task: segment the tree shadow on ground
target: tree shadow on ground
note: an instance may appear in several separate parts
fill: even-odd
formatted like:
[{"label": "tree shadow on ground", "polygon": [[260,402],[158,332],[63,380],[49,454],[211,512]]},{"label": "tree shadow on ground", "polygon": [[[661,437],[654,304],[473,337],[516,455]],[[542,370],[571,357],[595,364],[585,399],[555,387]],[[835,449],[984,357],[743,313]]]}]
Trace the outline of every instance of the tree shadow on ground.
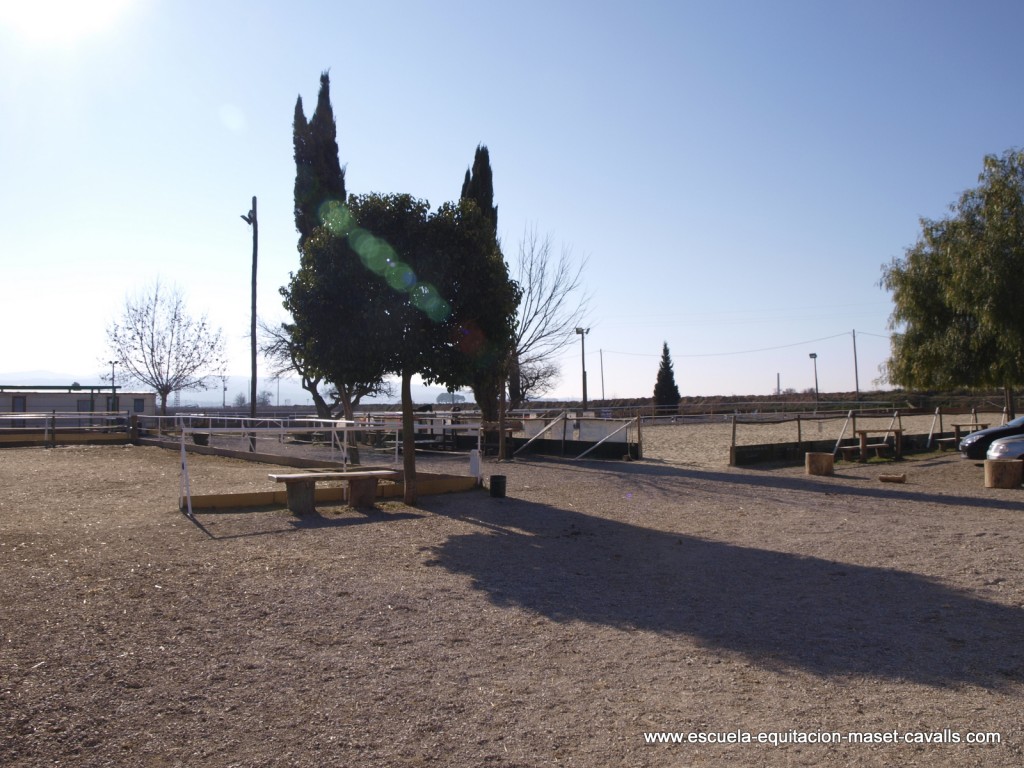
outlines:
[{"label": "tree shadow on ground", "polygon": [[430,499],[429,510],[478,525],[473,533],[453,536],[435,550],[431,564],[466,576],[497,605],[519,607],[560,622],[572,621],[690,636],[703,646],[741,653],[763,667],[801,669],[822,676],[862,675],[941,686],[969,683],[996,689],[1024,681],[1024,649],[1012,639],[1024,636],[1024,610],[988,602],[916,574],[733,545],[649,529],[511,497],[488,503],[475,494]]},{"label": "tree shadow on ground", "polygon": [[[341,527],[415,519],[424,515],[411,511],[392,511],[383,509],[377,506],[369,507],[352,507],[345,505],[330,507],[326,505],[321,505],[310,514],[300,515],[289,515],[288,519],[291,526],[295,529],[308,529]],[[321,509],[330,510],[329,514],[322,514]]]},{"label": "tree shadow on ground", "polygon": [[338,528],[361,525],[406,520],[420,518],[422,514],[411,511],[396,512],[378,507],[356,508],[340,505],[335,506],[321,505],[329,514],[322,513],[320,508],[314,509],[312,513],[304,515],[296,515],[282,512],[278,509],[269,510],[277,513],[276,524],[268,528],[228,534],[221,533],[205,524],[198,518],[204,513],[216,516],[225,516],[252,513],[268,514],[268,507],[264,506],[223,510],[205,510],[198,512],[192,517],[184,516],[211,539],[222,540],[284,534],[305,530],[312,530],[326,528]]}]

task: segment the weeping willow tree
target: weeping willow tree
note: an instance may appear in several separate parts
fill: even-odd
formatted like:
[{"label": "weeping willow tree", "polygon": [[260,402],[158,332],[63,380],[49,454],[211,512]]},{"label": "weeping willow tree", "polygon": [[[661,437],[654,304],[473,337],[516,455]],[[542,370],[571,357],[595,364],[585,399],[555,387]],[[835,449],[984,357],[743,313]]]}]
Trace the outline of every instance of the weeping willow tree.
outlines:
[{"label": "weeping willow tree", "polygon": [[965,191],[942,220],[921,219],[921,233],[916,243],[883,269],[882,286],[892,293],[894,308],[888,325],[892,331],[891,354],[884,371],[892,383],[913,388],[998,387],[1004,390],[1008,412],[1013,415],[1012,390],[1024,383],[1024,303],[1021,289],[1024,285],[1024,151],[1008,151],[1000,157],[986,155],[978,186]]}]

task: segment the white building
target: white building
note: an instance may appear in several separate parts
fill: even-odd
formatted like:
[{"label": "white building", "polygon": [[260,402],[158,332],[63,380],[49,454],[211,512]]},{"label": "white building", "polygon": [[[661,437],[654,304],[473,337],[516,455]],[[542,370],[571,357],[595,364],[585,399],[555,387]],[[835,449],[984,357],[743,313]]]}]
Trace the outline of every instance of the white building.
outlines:
[{"label": "white building", "polygon": [[122,415],[157,415],[156,394],[151,392],[130,392],[108,385],[81,385],[76,382],[67,386],[8,385],[0,384],[0,414],[8,415],[19,414],[114,413]]}]

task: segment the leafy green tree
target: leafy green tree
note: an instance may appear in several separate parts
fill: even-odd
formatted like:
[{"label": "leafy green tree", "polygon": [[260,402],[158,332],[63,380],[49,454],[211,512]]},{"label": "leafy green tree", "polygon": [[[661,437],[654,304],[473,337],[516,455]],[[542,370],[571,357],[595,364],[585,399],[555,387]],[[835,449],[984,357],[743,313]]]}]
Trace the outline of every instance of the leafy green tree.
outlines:
[{"label": "leafy green tree", "polygon": [[890,317],[891,355],[884,368],[888,379],[898,385],[917,388],[1003,387],[1009,412],[1013,413],[1012,388],[1024,384],[1024,302],[1020,302],[1019,287],[1024,268],[1024,151],[1008,151],[1000,157],[986,155],[978,186],[963,193],[946,218],[939,220],[922,219],[919,240],[883,269],[882,286],[892,293],[894,308]]},{"label": "leafy green tree", "polygon": [[363,195],[350,197],[352,222],[345,240],[361,264],[375,276],[358,296],[360,321],[355,329],[369,361],[401,379],[406,504],[416,503],[414,436],[411,379],[415,375],[456,389],[472,381],[482,369],[495,366],[507,357],[512,342],[515,311],[519,296],[516,285],[509,280],[489,222],[473,202],[447,203],[430,216],[428,204],[406,195]]},{"label": "leafy green tree", "polygon": [[680,393],[675,381],[673,367],[667,342],[663,342],[663,350],[655,384],[654,393],[655,405],[660,408],[677,408],[681,398]]},{"label": "leafy green tree", "polygon": [[445,203],[431,216],[427,229],[429,237],[425,245],[432,259],[442,265],[438,284],[452,308],[448,338],[435,379],[450,386],[493,380],[493,396],[500,387],[505,364],[512,349],[515,316],[520,297],[519,286],[509,278],[508,270],[494,236],[491,221],[473,201],[463,200],[456,203]]},{"label": "leafy green tree", "polygon": [[383,334],[386,317],[373,318],[371,307],[377,303],[380,286],[369,281],[367,270],[352,251],[347,238],[320,226],[305,242],[300,255],[300,265],[288,284],[280,289],[284,306],[293,318],[265,336],[265,350],[281,369],[294,370],[300,375],[303,387],[312,394],[319,417],[329,418],[335,415],[337,402],[345,418],[351,418],[362,397],[387,390],[383,379],[387,372],[384,358],[372,353],[384,344],[376,339]]}]

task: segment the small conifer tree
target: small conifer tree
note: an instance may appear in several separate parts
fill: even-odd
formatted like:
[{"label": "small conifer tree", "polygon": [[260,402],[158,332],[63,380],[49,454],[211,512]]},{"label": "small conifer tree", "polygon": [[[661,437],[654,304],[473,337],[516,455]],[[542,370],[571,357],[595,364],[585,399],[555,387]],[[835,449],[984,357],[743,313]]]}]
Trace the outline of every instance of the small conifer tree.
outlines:
[{"label": "small conifer tree", "polygon": [[654,390],[654,398],[656,407],[678,407],[681,397],[680,393],[675,381],[673,366],[666,341],[663,345],[663,350]]}]

